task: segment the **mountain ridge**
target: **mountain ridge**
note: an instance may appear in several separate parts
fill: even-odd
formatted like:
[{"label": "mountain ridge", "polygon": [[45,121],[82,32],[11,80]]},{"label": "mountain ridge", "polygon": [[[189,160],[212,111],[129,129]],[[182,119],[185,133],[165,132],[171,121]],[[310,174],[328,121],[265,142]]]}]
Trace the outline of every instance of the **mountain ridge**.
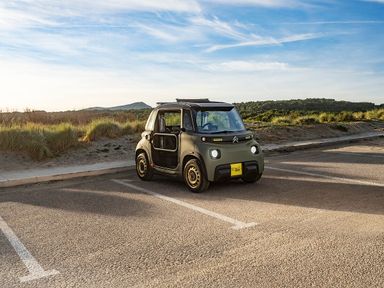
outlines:
[{"label": "mountain ridge", "polygon": [[134,102],[129,104],[116,106],[108,107],[90,107],[82,110],[89,111],[95,111],[108,110],[112,111],[125,110],[134,110],[147,109],[151,109],[152,107],[145,103],[141,101],[139,102]]}]

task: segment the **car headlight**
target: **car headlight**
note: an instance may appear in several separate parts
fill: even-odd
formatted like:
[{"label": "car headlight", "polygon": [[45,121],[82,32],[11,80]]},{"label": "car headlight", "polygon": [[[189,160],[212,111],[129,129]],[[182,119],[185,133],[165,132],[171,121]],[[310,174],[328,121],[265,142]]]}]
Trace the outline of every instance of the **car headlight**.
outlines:
[{"label": "car headlight", "polygon": [[211,151],[210,149],[210,154],[211,158],[216,159],[220,158],[220,151],[217,149],[212,149]]},{"label": "car headlight", "polygon": [[257,154],[258,152],[258,147],[254,145],[250,147],[252,148],[250,149],[252,154]]}]

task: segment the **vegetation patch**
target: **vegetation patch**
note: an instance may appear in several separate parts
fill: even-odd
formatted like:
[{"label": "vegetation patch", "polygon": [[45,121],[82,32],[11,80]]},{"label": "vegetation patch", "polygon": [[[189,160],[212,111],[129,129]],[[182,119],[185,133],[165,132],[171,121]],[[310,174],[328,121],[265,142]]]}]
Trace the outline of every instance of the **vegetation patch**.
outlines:
[{"label": "vegetation patch", "polygon": [[123,130],[121,126],[119,123],[113,120],[107,119],[99,119],[90,123],[87,128],[86,133],[83,139],[88,142],[90,141],[94,141],[98,140],[102,138],[117,138],[123,135]]},{"label": "vegetation patch", "polygon": [[72,125],[68,124],[53,125],[49,126],[39,125],[31,123],[22,126],[0,127],[0,149],[8,151],[17,151],[26,152],[32,159],[39,160],[58,155],[62,152],[67,150],[72,147],[76,147],[80,145],[77,135],[77,131]]},{"label": "vegetation patch", "polygon": [[83,125],[75,126],[69,123],[64,123],[56,125],[47,125],[32,123],[9,125],[0,125],[0,150],[5,151],[23,152],[30,156],[33,160],[44,160],[44,159],[57,156],[70,149],[84,146],[87,142],[96,141],[102,138],[116,138],[125,135],[135,134],[144,130],[144,121],[135,121],[124,123],[120,123],[112,119],[96,119],[89,124],[84,126]]},{"label": "vegetation patch", "polygon": [[[116,138],[126,135],[140,133],[144,130],[145,122],[150,112],[150,108],[141,110],[121,111],[76,111],[56,112],[34,111],[0,113],[0,150],[7,151],[18,151],[27,153],[32,158],[38,160],[56,156],[72,148],[80,147],[91,141],[96,141],[103,138]],[[266,101],[239,103],[235,104],[245,123],[252,127],[267,127],[278,129],[272,126],[293,126],[312,125],[324,123],[331,123],[332,128],[340,131],[347,132],[346,123],[356,121],[384,121],[384,106],[371,103],[359,102],[336,101],[332,99],[306,99],[302,100]]]}]

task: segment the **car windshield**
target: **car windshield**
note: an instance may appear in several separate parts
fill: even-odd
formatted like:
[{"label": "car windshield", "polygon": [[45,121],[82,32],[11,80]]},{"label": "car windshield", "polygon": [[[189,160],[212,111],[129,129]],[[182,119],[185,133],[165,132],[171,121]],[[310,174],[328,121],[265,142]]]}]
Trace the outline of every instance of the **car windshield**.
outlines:
[{"label": "car windshield", "polygon": [[196,116],[197,131],[201,133],[220,133],[237,132],[244,131],[245,129],[244,125],[236,109],[232,108],[231,110],[211,110],[197,111]]}]

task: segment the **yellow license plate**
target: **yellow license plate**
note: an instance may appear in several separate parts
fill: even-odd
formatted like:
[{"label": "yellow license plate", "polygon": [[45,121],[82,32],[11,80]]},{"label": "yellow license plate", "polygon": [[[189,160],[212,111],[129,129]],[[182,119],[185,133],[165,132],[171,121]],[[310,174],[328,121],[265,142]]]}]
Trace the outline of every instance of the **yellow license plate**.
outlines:
[{"label": "yellow license plate", "polygon": [[231,168],[231,177],[234,176],[241,176],[242,174],[242,163],[232,163],[234,164],[230,164]]}]

